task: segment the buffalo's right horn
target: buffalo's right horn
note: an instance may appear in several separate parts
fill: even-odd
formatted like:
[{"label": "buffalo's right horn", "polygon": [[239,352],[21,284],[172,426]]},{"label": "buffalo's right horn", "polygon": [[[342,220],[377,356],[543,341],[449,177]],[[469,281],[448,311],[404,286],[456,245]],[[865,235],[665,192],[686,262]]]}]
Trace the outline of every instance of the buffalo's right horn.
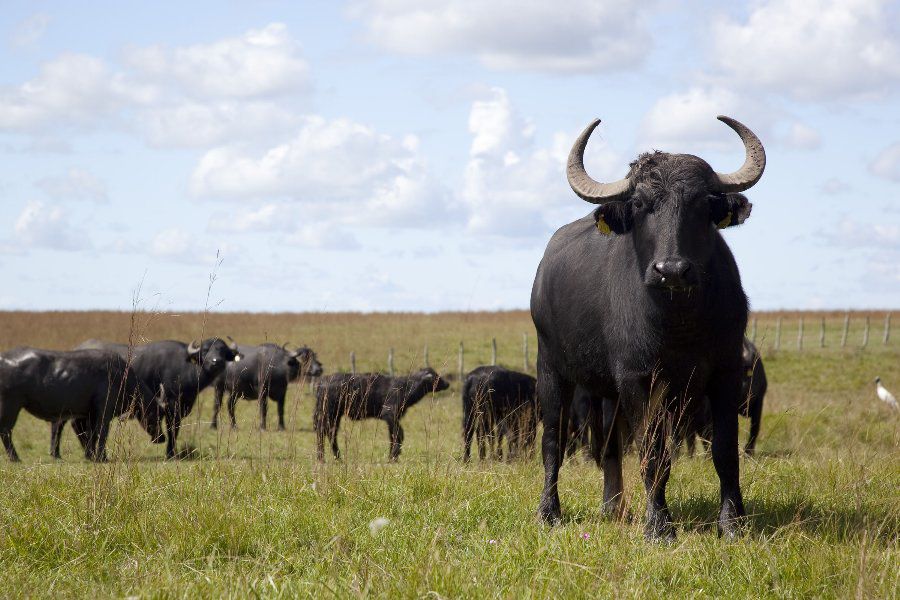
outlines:
[{"label": "buffalo's right horn", "polygon": [[226,336],[226,337],[229,341],[228,346],[231,350],[236,352],[238,349],[238,347],[236,343],[231,336]]},{"label": "buffalo's right horn", "polygon": [[586,173],[583,160],[585,148],[588,140],[593,131],[601,121],[597,119],[588,125],[575,141],[568,157],[567,170],[568,181],[573,191],[581,198],[591,203],[602,204],[625,197],[631,190],[631,181],[627,178],[618,180],[611,183],[602,183],[593,179]]},{"label": "buffalo's right horn", "polygon": [[188,354],[196,354],[200,352],[201,346],[196,343],[196,340],[192,340],[187,349]]}]

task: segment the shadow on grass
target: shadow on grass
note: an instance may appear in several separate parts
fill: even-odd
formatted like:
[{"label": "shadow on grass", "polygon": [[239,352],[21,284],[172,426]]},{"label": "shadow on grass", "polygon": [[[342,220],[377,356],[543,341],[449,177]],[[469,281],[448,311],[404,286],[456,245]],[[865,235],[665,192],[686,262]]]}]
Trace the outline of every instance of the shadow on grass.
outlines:
[{"label": "shadow on grass", "polygon": [[[788,499],[775,499],[753,498],[746,502],[748,531],[752,534],[770,536],[780,531],[799,531],[812,537],[841,542],[861,539],[865,536],[890,544],[894,544],[900,535],[900,511],[887,512],[866,507],[856,507],[849,498],[844,506],[823,508],[813,505],[808,498],[795,497]],[[704,532],[715,531],[719,507],[718,499],[695,497],[684,500],[671,500],[670,507],[674,519],[687,531]]]}]

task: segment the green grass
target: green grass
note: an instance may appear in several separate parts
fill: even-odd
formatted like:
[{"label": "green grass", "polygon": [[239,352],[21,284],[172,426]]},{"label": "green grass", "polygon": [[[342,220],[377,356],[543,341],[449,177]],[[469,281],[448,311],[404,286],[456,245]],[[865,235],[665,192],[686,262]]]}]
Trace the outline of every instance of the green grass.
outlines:
[{"label": "green grass", "polygon": [[[455,388],[415,406],[404,420],[406,441],[399,464],[387,464],[387,431],[381,422],[345,423],[339,438],[345,461],[315,464],[309,389],[292,386],[286,432],[258,432],[255,404],[239,404],[239,429],[210,430],[211,394],[205,394],[182,431],[181,442],[192,450],[192,459],[168,462],[134,422],[114,425],[108,465],[86,464],[70,430],[64,436],[62,463],[48,458],[49,426],[23,413],[12,435],[24,462],[0,465],[0,595],[14,597],[231,597],[259,596],[492,597],[897,597],[900,586],[900,418],[876,400],[872,379],[878,373],[895,392],[900,391],[900,349],[893,343],[884,348],[879,339],[867,349],[763,350],[770,386],[757,457],[742,459],[742,484],[750,518],[746,536],[733,543],[715,535],[718,483],[708,455],[677,459],[667,493],[678,528],[678,542],[669,546],[645,543],[642,534],[643,495],[635,456],[626,457],[626,485],[633,522],[615,523],[600,517],[601,475],[593,465],[569,459],[560,476],[564,524],[554,529],[537,524],[534,515],[543,477],[539,457],[518,464],[459,462],[461,409]],[[403,361],[414,363],[413,350],[429,342],[431,363],[455,371],[458,340],[474,340],[467,369],[489,356],[492,335],[513,367],[521,360],[521,332],[533,333],[522,313],[502,313],[496,316],[349,315],[344,318],[275,315],[217,316],[214,330],[250,339],[250,329],[284,332],[272,339],[313,340],[329,370],[353,348],[360,363],[381,355],[383,346],[394,343]],[[27,341],[26,333],[63,348],[92,335],[109,320],[87,314],[58,316],[5,329],[4,347]],[[195,315],[158,323],[152,337],[192,337],[200,319]],[[367,525],[378,516],[391,522],[374,536]],[[101,337],[124,339],[118,329]]]}]

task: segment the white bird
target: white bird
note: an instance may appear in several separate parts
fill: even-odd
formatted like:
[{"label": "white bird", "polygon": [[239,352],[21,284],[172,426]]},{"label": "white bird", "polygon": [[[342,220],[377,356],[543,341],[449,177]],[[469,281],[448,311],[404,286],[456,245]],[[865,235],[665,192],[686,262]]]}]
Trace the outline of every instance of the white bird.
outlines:
[{"label": "white bird", "polygon": [[884,387],[881,383],[880,377],[876,377],[875,381],[876,385],[876,392],[879,399],[884,402],[893,409],[900,410],[900,405],[894,395]]}]

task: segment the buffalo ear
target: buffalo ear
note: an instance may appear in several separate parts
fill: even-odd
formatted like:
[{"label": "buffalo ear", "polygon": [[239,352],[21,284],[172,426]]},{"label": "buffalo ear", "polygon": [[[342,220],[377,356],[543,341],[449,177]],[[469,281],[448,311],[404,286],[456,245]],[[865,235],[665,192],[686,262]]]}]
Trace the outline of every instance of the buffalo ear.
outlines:
[{"label": "buffalo ear", "polygon": [[630,231],[633,223],[631,203],[622,201],[612,201],[599,206],[594,212],[595,223],[598,230],[602,233],[608,235],[613,233],[620,234]]},{"label": "buffalo ear", "polygon": [[727,194],[719,194],[711,196],[710,209],[711,221],[715,224],[718,229],[721,229],[742,224],[750,215],[752,209],[752,205],[744,195],[739,193],[731,193]]}]

